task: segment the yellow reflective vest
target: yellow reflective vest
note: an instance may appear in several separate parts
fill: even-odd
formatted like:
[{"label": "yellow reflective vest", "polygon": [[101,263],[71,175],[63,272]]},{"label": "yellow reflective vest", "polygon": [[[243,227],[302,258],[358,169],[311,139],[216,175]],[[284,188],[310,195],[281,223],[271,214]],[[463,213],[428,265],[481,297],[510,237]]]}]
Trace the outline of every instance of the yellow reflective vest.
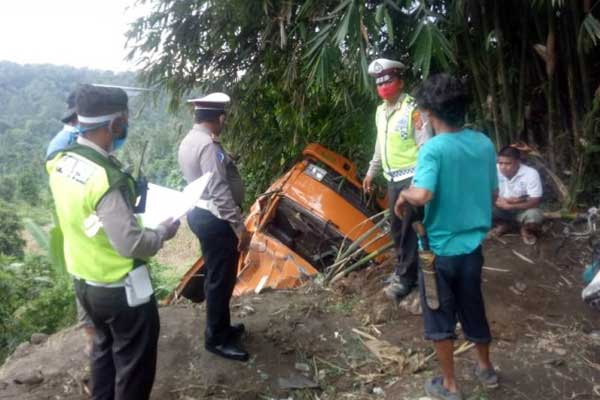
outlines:
[{"label": "yellow reflective vest", "polygon": [[129,196],[129,200],[133,205],[136,199],[135,180],[129,175],[122,171],[116,163],[88,147],[77,144],[58,153],[46,162],[46,168],[49,175],[50,187],[54,198],[59,224],[64,236],[64,251],[65,261],[68,272],[76,277],[99,283],[112,283],[123,279],[139,261],[121,256],[112,246],[96,214],[96,206],[108,191],[118,187]]},{"label": "yellow reflective vest", "polygon": [[413,176],[417,160],[418,147],[414,137],[414,130],[412,118],[416,105],[413,97],[407,94],[405,94],[400,107],[390,115],[386,115],[386,104],[384,103],[378,106],[376,113],[376,125],[384,177],[389,181],[399,181]]}]

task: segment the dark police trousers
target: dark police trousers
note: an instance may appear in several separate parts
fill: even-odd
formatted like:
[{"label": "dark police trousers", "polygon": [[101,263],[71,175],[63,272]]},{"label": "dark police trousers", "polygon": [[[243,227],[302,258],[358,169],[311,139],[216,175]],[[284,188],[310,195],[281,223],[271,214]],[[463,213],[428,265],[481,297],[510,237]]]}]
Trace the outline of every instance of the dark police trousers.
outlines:
[{"label": "dark police trousers", "polygon": [[412,222],[422,219],[423,213],[423,207],[406,206],[405,211],[405,215],[403,219],[398,218],[394,212],[394,206],[400,191],[410,186],[412,179],[410,178],[397,182],[388,182],[388,206],[390,210],[391,220],[391,234],[393,239],[398,260],[395,270],[395,274],[399,277],[402,283],[412,286],[417,283],[418,273],[418,238],[412,226]]},{"label": "dark police trousers", "polygon": [[128,306],[124,287],[109,288],[92,286],[76,278],[74,282],[76,294],[81,304],[92,320],[95,330],[95,336],[91,357],[92,399],[97,400],[149,400],[155,376],[160,323],[156,301],[153,295],[148,303],[133,307]]},{"label": "dark police trousers", "polygon": [[231,325],[229,304],[236,281],[239,253],[237,249],[238,243],[238,238],[229,223],[216,217],[207,210],[196,208],[188,213],[187,217],[189,226],[200,241],[204,263],[206,308],[207,312],[205,334],[205,343],[213,346],[226,343],[229,338]]}]

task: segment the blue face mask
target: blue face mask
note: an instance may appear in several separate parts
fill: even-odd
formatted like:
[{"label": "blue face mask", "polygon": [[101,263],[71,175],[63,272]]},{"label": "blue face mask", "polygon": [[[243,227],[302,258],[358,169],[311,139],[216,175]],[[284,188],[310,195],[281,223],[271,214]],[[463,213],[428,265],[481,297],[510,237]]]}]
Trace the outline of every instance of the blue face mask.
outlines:
[{"label": "blue face mask", "polygon": [[121,138],[113,139],[112,144],[112,148],[113,152],[118,150],[122,148],[124,145],[126,141],[128,134],[128,124],[125,124],[123,128],[123,135]]},{"label": "blue face mask", "polygon": [[79,135],[86,133],[86,132],[94,130],[106,125],[106,123],[100,123],[102,124],[93,125],[85,128],[80,125],[79,124],[74,127],[77,132],[78,136]]},{"label": "blue face mask", "polygon": [[[123,128],[123,135],[121,138],[117,138],[113,139],[112,144],[112,152],[116,151],[122,148],[126,141],[128,133],[128,123],[126,123]],[[78,135],[81,135],[89,131],[91,131],[110,124],[108,122],[104,122],[99,124],[87,127],[83,127],[80,125],[75,126]]]}]

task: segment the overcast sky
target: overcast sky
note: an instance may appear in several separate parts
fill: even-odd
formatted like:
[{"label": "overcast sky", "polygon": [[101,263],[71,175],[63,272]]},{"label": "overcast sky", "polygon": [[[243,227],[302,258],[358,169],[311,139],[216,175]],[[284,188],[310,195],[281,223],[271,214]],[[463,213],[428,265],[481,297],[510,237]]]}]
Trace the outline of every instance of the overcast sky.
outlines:
[{"label": "overcast sky", "polygon": [[117,71],[134,70],[134,65],[123,60],[126,54],[124,34],[127,30],[128,24],[144,11],[140,8],[133,8],[134,0],[0,0],[0,60],[22,63],[46,63]]}]

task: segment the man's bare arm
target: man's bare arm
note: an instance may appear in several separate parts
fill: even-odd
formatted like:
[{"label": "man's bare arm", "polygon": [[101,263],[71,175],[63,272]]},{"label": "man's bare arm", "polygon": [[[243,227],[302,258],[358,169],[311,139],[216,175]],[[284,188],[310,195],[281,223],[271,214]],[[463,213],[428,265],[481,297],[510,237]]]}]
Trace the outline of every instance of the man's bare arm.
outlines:
[{"label": "man's bare arm", "polygon": [[425,189],[412,187],[401,191],[395,204],[394,211],[397,216],[401,217],[404,213],[404,209],[407,203],[416,206],[423,206],[429,202],[433,197],[433,193]]},{"label": "man's bare arm", "polygon": [[412,205],[422,207],[431,200],[433,196],[433,193],[426,189],[413,187],[408,187],[410,188],[404,190],[399,194],[406,199],[406,201]]},{"label": "man's bare arm", "polygon": [[540,197],[528,197],[523,199],[519,202],[506,202],[510,205],[509,209],[516,210],[525,210],[538,207],[543,199]]}]

